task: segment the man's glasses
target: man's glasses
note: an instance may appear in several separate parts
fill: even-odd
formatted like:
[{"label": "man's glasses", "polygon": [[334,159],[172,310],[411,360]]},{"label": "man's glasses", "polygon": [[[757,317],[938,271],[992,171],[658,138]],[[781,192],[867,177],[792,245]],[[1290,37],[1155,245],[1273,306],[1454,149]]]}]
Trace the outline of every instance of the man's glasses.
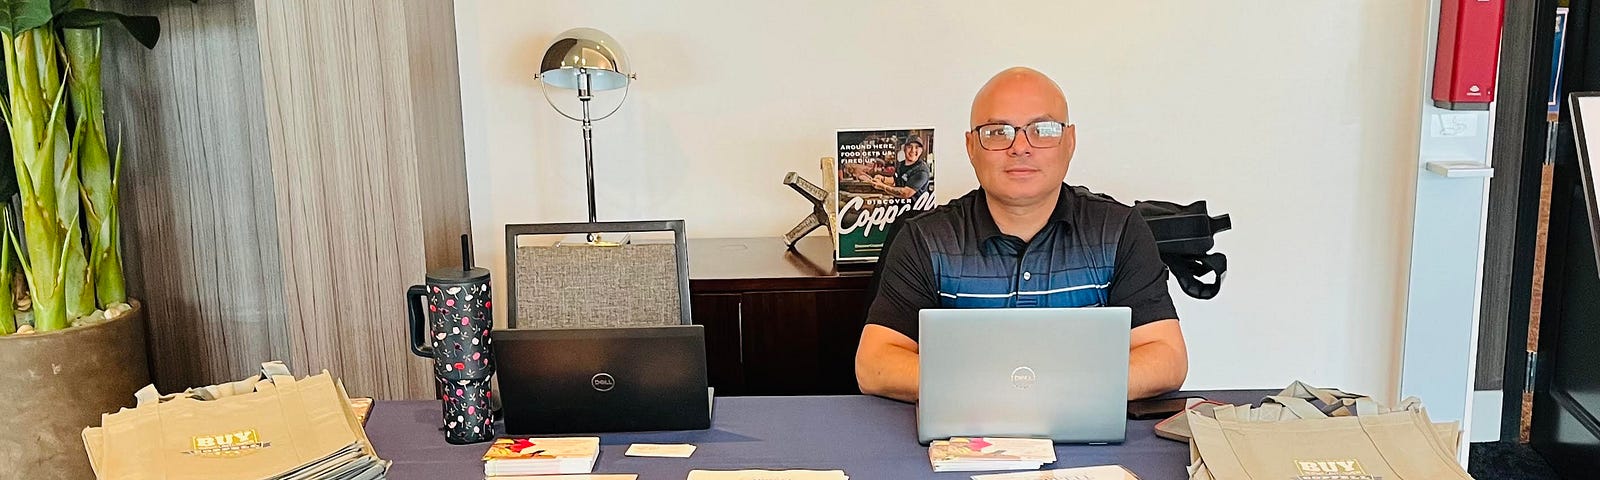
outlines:
[{"label": "man's glasses", "polygon": [[1072,127],[1072,124],[1049,120],[1033,122],[1023,127],[1018,127],[1002,123],[994,123],[981,125],[972,129],[978,136],[980,145],[984,150],[997,151],[1006,150],[1012,147],[1018,135],[1019,128],[1027,138],[1028,144],[1035,148],[1053,148],[1061,145],[1066,129]]}]

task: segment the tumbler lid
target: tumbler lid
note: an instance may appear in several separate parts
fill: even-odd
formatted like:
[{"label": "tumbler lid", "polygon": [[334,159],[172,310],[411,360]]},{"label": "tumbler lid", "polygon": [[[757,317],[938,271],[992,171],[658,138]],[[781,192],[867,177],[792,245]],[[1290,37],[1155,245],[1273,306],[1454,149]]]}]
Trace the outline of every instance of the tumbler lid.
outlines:
[{"label": "tumbler lid", "polygon": [[462,262],[460,268],[442,268],[429,271],[426,277],[429,284],[462,284],[486,282],[490,275],[489,270],[474,266],[472,246],[469,235],[464,234],[460,236],[461,246],[461,254]]},{"label": "tumbler lid", "polygon": [[479,283],[487,281],[490,276],[490,272],[487,268],[476,267],[464,270],[453,266],[429,271],[426,276],[426,281],[430,284],[460,284]]}]

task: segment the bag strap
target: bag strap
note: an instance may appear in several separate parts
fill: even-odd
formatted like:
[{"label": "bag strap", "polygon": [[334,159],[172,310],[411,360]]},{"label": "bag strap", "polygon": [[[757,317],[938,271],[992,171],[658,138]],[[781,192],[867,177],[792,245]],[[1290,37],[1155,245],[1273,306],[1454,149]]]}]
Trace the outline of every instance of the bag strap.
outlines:
[{"label": "bag strap", "polygon": [[1328,416],[1344,416],[1348,415],[1361,416],[1387,413],[1391,410],[1366,395],[1350,393],[1337,389],[1313,387],[1300,381],[1295,381],[1276,396],[1298,398],[1306,401],[1315,400],[1327,405],[1328,409],[1322,412]]},{"label": "bag strap", "polygon": [[1231,218],[1227,213],[1219,216],[1210,217],[1210,229],[1213,234],[1228,230],[1232,228]]},{"label": "bag strap", "polygon": [[1283,420],[1285,416],[1285,407],[1281,404],[1270,402],[1263,402],[1261,406],[1253,409],[1247,409],[1249,413],[1249,420],[1255,422],[1274,422]]},{"label": "bag strap", "polygon": [[269,362],[263,362],[261,365],[262,377],[271,378],[277,376],[284,376],[291,375],[291,373],[287,366],[281,361],[273,361]]},{"label": "bag strap", "polygon": [[1268,396],[1265,400],[1281,405],[1296,416],[1302,419],[1328,418],[1328,416],[1315,406],[1305,399],[1295,397],[1283,396]]},{"label": "bag strap", "polygon": [[142,407],[161,402],[161,396],[159,392],[153,384],[149,384],[135,392],[136,403],[136,407]]},{"label": "bag strap", "polygon": [[285,364],[280,361],[262,362],[261,367],[262,377],[271,381],[274,385],[282,387],[294,384],[296,380]]},{"label": "bag strap", "polygon": [[[1221,253],[1213,253],[1198,257],[1169,255],[1163,254],[1161,260],[1173,270],[1173,274],[1184,293],[1194,298],[1205,300],[1213,298],[1218,294],[1227,270],[1227,262],[1226,255]],[[1210,273],[1216,273],[1216,279],[1208,284],[1198,278]]]},{"label": "bag strap", "polygon": [[251,393],[258,390],[258,383],[262,382],[293,383],[295,380],[286,365],[281,360],[261,363],[261,373],[238,381],[187,389],[180,393],[162,395],[152,383],[135,392],[136,408],[184,397],[200,400],[209,401],[230,396]]},{"label": "bag strap", "polygon": [[1360,397],[1353,400],[1355,404],[1357,416],[1368,416],[1388,413],[1389,410],[1374,400],[1368,397]]},{"label": "bag strap", "polygon": [[1300,381],[1295,381],[1279,393],[1280,396],[1292,396],[1305,399],[1315,399],[1326,404],[1333,404],[1342,399],[1348,399],[1367,398],[1363,395],[1350,393],[1338,389],[1314,387]]},{"label": "bag strap", "polygon": [[1407,397],[1401,401],[1399,405],[1395,410],[1401,411],[1422,410],[1421,400],[1416,397]]}]

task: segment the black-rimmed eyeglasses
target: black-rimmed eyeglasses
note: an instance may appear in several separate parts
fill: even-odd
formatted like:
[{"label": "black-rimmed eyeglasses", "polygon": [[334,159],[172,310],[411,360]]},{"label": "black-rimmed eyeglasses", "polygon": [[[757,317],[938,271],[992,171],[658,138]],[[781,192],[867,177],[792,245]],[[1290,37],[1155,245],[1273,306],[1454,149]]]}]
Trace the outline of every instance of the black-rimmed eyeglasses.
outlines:
[{"label": "black-rimmed eyeglasses", "polygon": [[1018,130],[1022,131],[1027,139],[1028,144],[1035,148],[1053,148],[1061,145],[1067,129],[1072,127],[1072,124],[1049,120],[1045,120],[1032,123],[1022,127],[1018,127],[1003,123],[993,123],[976,126],[972,131],[977,134],[980,146],[985,150],[996,151],[1006,150],[1012,147],[1018,135]]}]

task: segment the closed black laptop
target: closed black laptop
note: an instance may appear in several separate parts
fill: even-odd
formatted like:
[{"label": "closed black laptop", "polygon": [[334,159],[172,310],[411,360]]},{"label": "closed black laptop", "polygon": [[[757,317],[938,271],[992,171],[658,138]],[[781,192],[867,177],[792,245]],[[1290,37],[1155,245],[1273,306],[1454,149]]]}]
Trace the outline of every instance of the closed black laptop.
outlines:
[{"label": "closed black laptop", "polygon": [[513,435],[709,429],[711,423],[703,329],[700,325],[620,328],[499,330],[492,332],[506,432]]}]

